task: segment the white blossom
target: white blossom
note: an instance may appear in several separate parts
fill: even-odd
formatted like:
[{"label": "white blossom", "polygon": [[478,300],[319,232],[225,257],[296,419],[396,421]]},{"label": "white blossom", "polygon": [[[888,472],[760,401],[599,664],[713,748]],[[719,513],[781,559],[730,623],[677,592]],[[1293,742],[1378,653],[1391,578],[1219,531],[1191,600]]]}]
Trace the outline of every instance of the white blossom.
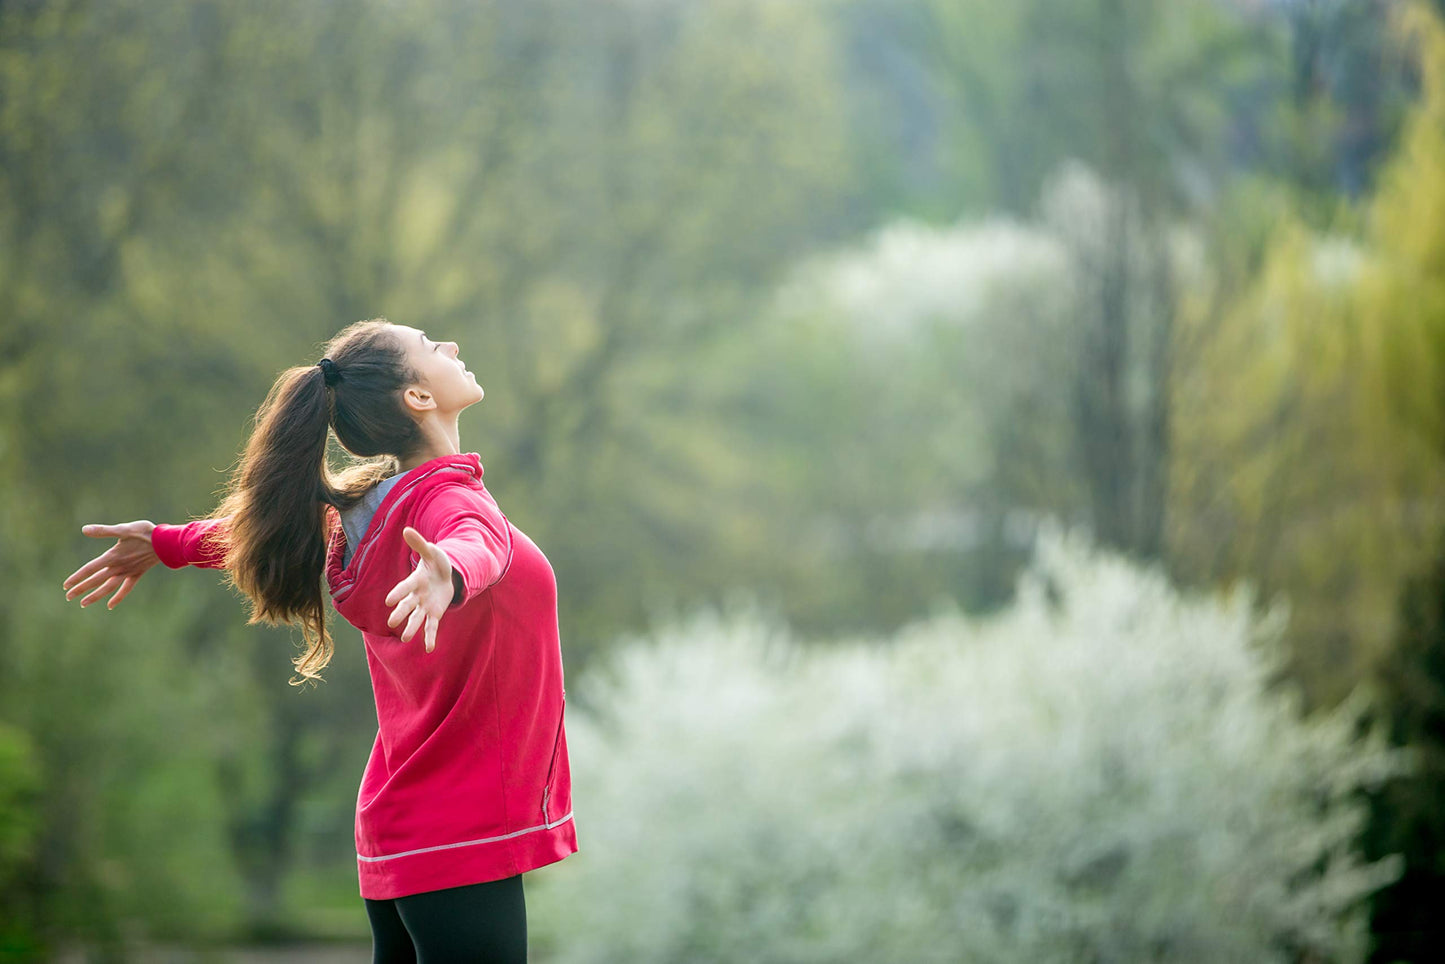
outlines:
[{"label": "white blossom", "polygon": [[946,612],[884,640],[804,644],[758,612],[705,613],[625,645],[607,669],[590,675],[568,719],[580,853],[538,874],[529,891],[538,950],[556,962],[1071,961],[1262,962],[1295,960],[1291,947],[1330,961],[1360,961],[1366,934],[1358,902],[1399,872],[1396,862],[1363,863],[1352,847],[1363,814],[1352,792],[1400,769],[1378,735],[1356,736],[1359,700],[1317,718],[1302,719],[1291,689],[1270,687],[1287,608],[1252,617],[1247,591],[1195,599],[1178,595],[1161,574],[1091,550],[1081,536],[1045,529],[1011,608],[987,620]]}]

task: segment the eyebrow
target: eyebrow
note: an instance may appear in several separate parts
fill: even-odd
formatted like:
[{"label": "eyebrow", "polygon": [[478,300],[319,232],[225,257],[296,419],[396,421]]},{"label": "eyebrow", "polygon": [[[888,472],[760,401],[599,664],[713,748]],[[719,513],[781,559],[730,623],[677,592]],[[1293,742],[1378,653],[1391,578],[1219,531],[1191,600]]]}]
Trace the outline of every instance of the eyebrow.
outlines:
[{"label": "eyebrow", "polygon": [[423,331],[419,331],[419,336],[422,340],[424,345],[427,337]]}]

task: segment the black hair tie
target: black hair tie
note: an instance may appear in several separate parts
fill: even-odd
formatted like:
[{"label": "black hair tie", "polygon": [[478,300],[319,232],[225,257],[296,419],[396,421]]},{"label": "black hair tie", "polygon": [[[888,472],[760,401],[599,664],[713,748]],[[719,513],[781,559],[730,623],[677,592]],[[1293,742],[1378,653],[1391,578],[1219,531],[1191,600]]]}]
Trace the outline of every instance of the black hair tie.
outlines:
[{"label": "black hair tie", "polygon": [[328,357],[324,357],[318,363],[318,367],[320,367],[324,374],[324,381],[327,386],[333,386],[342,379],[341,373],[335,362]]}]

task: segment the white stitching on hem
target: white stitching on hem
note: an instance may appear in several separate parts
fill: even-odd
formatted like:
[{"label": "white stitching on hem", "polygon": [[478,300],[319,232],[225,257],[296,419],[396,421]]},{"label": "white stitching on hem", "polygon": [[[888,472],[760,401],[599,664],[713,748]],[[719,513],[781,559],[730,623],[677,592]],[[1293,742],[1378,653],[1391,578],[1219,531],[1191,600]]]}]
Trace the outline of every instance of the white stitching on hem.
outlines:
[{"label": "white stitching on hem", "polygon": [[370,857],[357,854],[357,860],[365,862],[378,862],[412,855],[501,841],[541,830],[547,830],[561,825],[572,819],[573,811],[563,817],[551,822],[503,835],[456,843],[428,847],[382,856]]}]

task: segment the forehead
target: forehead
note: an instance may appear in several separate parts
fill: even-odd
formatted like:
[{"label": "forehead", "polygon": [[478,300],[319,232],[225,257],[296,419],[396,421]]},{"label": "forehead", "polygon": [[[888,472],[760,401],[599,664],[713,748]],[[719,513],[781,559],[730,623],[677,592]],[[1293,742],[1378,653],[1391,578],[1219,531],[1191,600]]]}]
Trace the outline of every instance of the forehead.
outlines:
[{"label": "forehead", "polygon": [[405,343],[419,344],[425,336],[425,333],[420,329],[405,325],[398,325],[394,324],[393,327]]}]

